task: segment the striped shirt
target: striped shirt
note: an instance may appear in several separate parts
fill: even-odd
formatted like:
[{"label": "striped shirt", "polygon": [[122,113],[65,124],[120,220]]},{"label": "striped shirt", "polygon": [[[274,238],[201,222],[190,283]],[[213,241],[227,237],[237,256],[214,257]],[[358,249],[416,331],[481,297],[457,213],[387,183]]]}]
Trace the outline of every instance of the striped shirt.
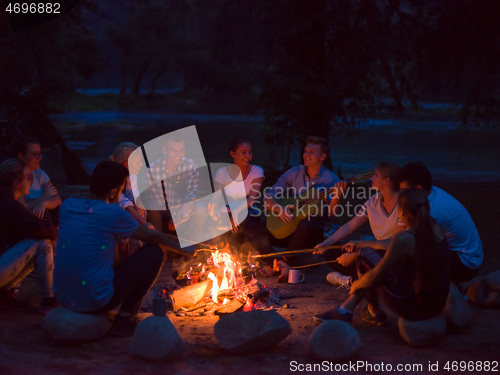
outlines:
[{"label": "striped shirt", "polygon": [[[152,163],[149,169],[154,180],[154,183],[150,189],[151,198],[157,201],[160,206],[177,206],[193,200],[197,198],[197,192],[199,184],[199,174],[197,165],[190,159],[184,158],[180,161],[174,174],[170,176],[167,171],[166,163],[167,155]],[[167,200],[165,201],[162,185],[163,180]]]}]

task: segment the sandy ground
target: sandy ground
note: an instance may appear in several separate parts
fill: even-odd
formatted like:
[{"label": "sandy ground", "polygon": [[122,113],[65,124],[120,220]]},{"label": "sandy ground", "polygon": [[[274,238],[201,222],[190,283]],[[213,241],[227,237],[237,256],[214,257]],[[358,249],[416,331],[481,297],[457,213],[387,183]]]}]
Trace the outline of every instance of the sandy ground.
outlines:
[{"label": "sandy ground", "polygon": [[[335,288],[326,282],[325,277],[330,270],[327,265],[305,271],[305,282],[299,285],[276,284],[275,280],[259,278],[261,284],[285,289],[305,297],[286,300],[290,307],[277,310],[292,325],[292,334],[267,353],[234,356],[226,354],[216,342],[213,327],[219,317],[206,317],[190,318],[168,315],[188,345],[183,357],[172,364],[152,363],[131,357],[128,351],[129,339],[106,337],[100,341],[76,347],[63,347],[50,342],[42,331],[43,317],[35,313],[16,313],[0,310],[0,374],[229,374],[284,374],[293,372],[294,365],[320,364],[309,357],[307,347],[309,337],[317,325],[312,319],[312,315],[326,310],[344,301],[348,295],[348,290]],[[438,362],[440,374],[451,373],[444,368],[448,361],[491,361],[500,361],[500,310],[484,309],[471,305],[472,323],[461,333],[448,334],[438,347],[426,349],[409,347],[399,336],[396,317],[388,311],[390,319],[387,327],[373,327],[363,322],[359,316],[359,309],[356,310],[353,325],[360,334],[362,346],[354,360],[365,361],[370,364],[392,364],[395,373],[397,364],[405,365],[412,364],[423,366],[403,373],[429,373],[429,362],[434,365]],[[480,276],[500,268],[500,256],[497,249],[500,238],[498,212],[498,182],[495,183],[437,184],[460,200],[468,209],[477,226],[483,242],[485,257]],[[36,305],[40,298],[35,279],[27,277],[21,285],[20,298]],[[84,193],[79,188],[65,192],[65,196],[77,196]],[[346,373],[361,374],[368,373],[360,368]],[[466,371],[461,373],[485,373],[477,371]],[[367,233],[364,227],[358,234]],[[149,316],[144,313],[141,318]]]},{"label": "sandy ground", "polygon": [[[317,325],[312,319],[312,315],[326,310],[348,298],[348,290],[331,286],[324,279],[330,268],[325,265],[305,271],[305,282],[299,285],[277,284],[275,280],[259,278],[259,282],[265,285],[282,288],[302,297],[286,300],[290,307],[276,310],[292,325],[292,334],[269,352],[239,356],[228,355],[217,343],[212,327],[219,318],[215,316],[194,318],[178,317],[172,313],[168,315],[187,344],[187,348],[182,358],[173,363],[152,363],[131,357],[128,351],[129,338],[106,337],[100,341],[76,347],[63,347],[50,342],[42,331],[43,317],[35,313],[14,313],[0,310],[0,374],[227,374],[282,374],[291,372],[299,364],[320,364],[308,356],[308,339]],[[362,321],[357,308],[353,324],[360,334],[362,346],[353,361],[365,361],[371,364],[391,364],[395,370],[398,364],[414,364],[423,366],[421,371],[405,371],[401,373],[428,373],[428,363],[439,363],[440,373],[448,373],[444,368],[447,361],[500,361],[500,338],[499,311],[472,306],[472,322],[469,327],[460,333],[448,334],[438,347],[426,349],[409,347],[399,336],[396,317],[389,313],[389,324],[384,327],[373,327]],[[20,298],[36,304],[39,298],[34,278],[26,278],[21,288]],[[367,373],[362,368],[347,373]],[[150,314],[141,314],[142,319]]]}]

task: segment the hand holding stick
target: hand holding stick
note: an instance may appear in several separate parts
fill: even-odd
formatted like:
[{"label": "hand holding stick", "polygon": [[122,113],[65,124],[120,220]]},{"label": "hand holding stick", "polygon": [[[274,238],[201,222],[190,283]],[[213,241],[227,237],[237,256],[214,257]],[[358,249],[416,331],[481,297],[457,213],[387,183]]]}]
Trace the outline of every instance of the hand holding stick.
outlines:
[{"label": "hand holding stick", "polygon": [[[286,255],[298,255],[306,253],[314,252],[318,250],[317,248],[313,248],[311,249],[307,249],[295,250],[280,252],[265,254],[254,255],[250,257],[253,258],[257,258],[276,257],[280,257]],[[334,245],[330,246],[324,247],[325,250],[334,249],[340,249],[343,247],[340,245]]]}]

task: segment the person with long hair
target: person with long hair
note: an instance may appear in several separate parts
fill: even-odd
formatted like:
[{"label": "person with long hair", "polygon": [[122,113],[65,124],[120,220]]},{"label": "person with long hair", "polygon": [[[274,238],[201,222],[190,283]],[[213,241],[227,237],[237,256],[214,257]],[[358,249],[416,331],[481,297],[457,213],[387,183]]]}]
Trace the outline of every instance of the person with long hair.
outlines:
[{"label": "person with long hair", "polygon": [[29,190],[28,194],[19,197],[19,201],[23,204],[25,204],[27,209],[37,216],[51,222],[58,227],[59,213],[59,208],[62,202],[57,190],[50,180],[50,178],[40,167],[42,159],[42,153],[39,140],[31,136],[26,136],[15,141],[12,146],[12,151],[13,157],[16,157],[25,162],[31,173],[33,178],[33,182]]},{"label": "person with long hair", "polygon": [[[334,271],[327,275],[327,281],[334,285],[342,286],[349,288],[352,282],[357,277],[356,266],[348,259],[354,255],[341,251],[356,247],[371,247],[382,252],[389,246],[392,237],[397,233],[406,230],[406,226],[398,218],[398,208],[399,184],[397,178],[400,167],[392,162],[379,162],[376,167],[374,175],[371,179],[372,189],[378,192],[365,202],[355,217],[342,226],[328,238],[316,246],[318,249],[315,253],[324,254],[325,260],[333,260],[338,259],[338,263],[329,264]],[[342,249],[330,249],[325,252],[324,248],[335,244],[352,233],[369,220],[370,227],[376,240],[352,241],[347,244]],[[347,263],[352,265],[346,267]]]},{"label": "person with long hair", "polygon": [[411,320],[424,320],[439,315],[444,308],[450,287],[450,251],[448,243],[441,227],[429,214],[429,203],[424,192],[414,187],[401,192],[398,199],[398,216],[410,230],[398,234],[393,238],[387,251],[383,257],[372,248],[368,247],[354,249],[355,258],[359,279],[353,282],[348,300],[338,307],[313,317],[316,321],[339,320],[352,323],[354,309],[365,297],[369,305],[361,313],[362,320],[382,326],[387,320],[387,315],[379,307],[379,298],[398,316]]},{"label": "person with long hair", "polygon": [[0,212],[0,305],[19,310],[27,309],[28,305],[18,301],[12,289],[31,272],[35,270],[42,294],[43,299],[39,312],[45,314],[52,308],[56,306],[56,301],[52,293],[53,251],[51,241],[57,240],[57,232],[55,226],[49,222],[41,219],[30,212],[19,202],[18,198],[28,194],[33,178],[31,171],[24,161],[12,158],[4,161],[0,166],[0,204],[2,208]]},{"label": "person with long hair", "polygon": [[[262,168],[256,165],[250,163],[253,156],[252,146],[249,140],[244,137],[238,136],[231,139],[229,143],[229,152],[233,160],[233,164],[218,169],[214,178],[214,190],[219,193],[214,195],[213,201],[209,206],[209,213],[215,222],[220,220],[220,213],[226,211],[230,212],[232,220],[232,233],[241,233],[245,231],[243,229],[249,221],[259,219],[256,215],[258,212],[254,207],[257,201],[262,184],[264,180],[264,172]],[[227,206],[223,202],[222,189],[228,201]]]}]

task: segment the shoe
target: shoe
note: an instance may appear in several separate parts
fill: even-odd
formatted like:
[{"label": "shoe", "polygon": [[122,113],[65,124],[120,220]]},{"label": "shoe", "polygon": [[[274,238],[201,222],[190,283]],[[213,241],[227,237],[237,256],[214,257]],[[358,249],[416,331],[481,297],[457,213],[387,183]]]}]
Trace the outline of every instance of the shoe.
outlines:
[{"label": "shoe", "polygon": [[386,314],[383,310],[381,310],[375,315],[373,315],[369,312],[367,307],[365,307],[361,312],[361,316],[364,321],[373,324],[380,326],[387,324],[388,318]]},{"label": "shoe", "polygon": [[135,315],[131,315],[126,317],[118,315],[116,315],[109,333],[113,336],[118,337],[131,337],[133,334],[138,323],[138,319]]},{"label": "shoe", "polygon": [[350,289],[350,288],[352,281],[352,277],[350,276],[345,276],[338,272],[331,272],[327,275],[326,279],[330,284],[334,285],[348,289]]},{"label": "shoe", "polygon": [[320,322],[324,322],[332,320],[337,320],[345,322],[351,324],[353,319],[353,314],[349,313],[341,314],[339,313],[337,308],[334,308],[324,313],[313,315],[313,319]]},{"label": "shoe", "polygon": [[16,292],[12,289],[6,290],[8,289],[0,289],[0,306],[4,307],[12,311],[17,312],[28,311],[30,308],[28,304],[23,302],[19,301],[16,295]]},{"label": "shoe", "polygon": [[42,301],[40,309],[38,310],[41,315],[46,315],[53,309],[59,306],[59,304],[55,297],[49,297],[47,298],[43,298]]}]

